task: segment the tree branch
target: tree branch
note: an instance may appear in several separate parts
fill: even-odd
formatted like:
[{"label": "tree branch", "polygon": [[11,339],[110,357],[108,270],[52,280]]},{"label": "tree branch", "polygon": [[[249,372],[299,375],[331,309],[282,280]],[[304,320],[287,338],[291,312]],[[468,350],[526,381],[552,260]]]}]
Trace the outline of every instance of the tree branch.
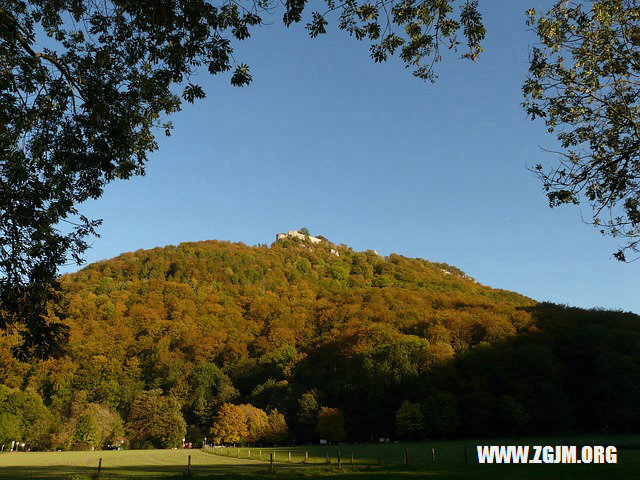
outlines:
[{"label": "tree branch", "polygon": [[27,53],[36,60],[41,61],[41,59],[45,59],[54,65],[66,79],[72,92],[72,99],[75,112],[75,93],[74,88],[77,89],[79,96],[84,100],[85,100],[77,83],[73,77],[67,65],[61,60],[53,55],[43,52],[35,52],[31,47],[29,41],[25,38],[21,32],[21,29],[23,31],[15,18],[1,8],[0,9],[0,13],[10,25],[13,35]]}]

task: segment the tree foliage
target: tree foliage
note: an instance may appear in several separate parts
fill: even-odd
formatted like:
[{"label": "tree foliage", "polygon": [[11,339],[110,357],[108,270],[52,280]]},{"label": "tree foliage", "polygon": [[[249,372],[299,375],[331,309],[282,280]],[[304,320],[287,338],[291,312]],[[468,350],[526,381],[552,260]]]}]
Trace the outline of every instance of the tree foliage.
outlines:
[{"label": "tree foliage", "polygon": [[289,436],[289,430],[284,415],[276,409],[273,410],[268,413],[268,423],[266,431],[264,433],[263,440],[268,443],[273,444],[278,444],[284,442]]},{"label": "tree foliage", "polygon": [[132,403],[129,413],[126,428],[132,446],[139,448],[171,448],[180,446],[186,432],[186,425],[181,413],[179,402],[173,397],[165,397],[160,390],[141,391]]},{"label": "tree foliage", "polygon": [[426,432],[432,436],[439,437],[448,437],[455,433],[459,424],[459,417],[457,401],[451,393],[443,392],[435,392],[424,401],[425,422],[426,422],[425,428]]},{"label": "tree foliage", "polygon": [[51,413],[47,409],[38,393],[32,389],[27,389],[23,391],[0,385],[0,444],[10,445],[13,440],[29,444],[30,448],[45,448],[48,444],[48,437],[52,419]]},{"label": "tree foliage", "polygon": [[211,439],[214,445],[233,444],[242,442],[249,437],[249,430],[245,413],[241,407],[230,403],[223,404],[214,418],[213,425],[210,430]]},{"label": "tree foliage", "polygon": [[422,413],[420,404],[407,401],[404,401],[398,410],[395,417],[396,430],[399,435],[411,439],[422,433],[425,428],[425,422],[423,413]]},{"label": "tree foliage", "polygon": [[200,428],[205,430],[209,428],[213,417],[222,404],[232,401],[238,394],[231,381],[214,363],[206,362],[195,368],[189,380],[190,388],[188,395],[188,406],[193,415],[189,420]]},{"label": "tree foliage", "polygon": [[318,423],[316,429],[319,436],[324,439],[334,442],[339,442],[346,439],[346,432],[344,428],[344,418],[342,413],[338,408],[321,407],[318,413]]},{"label": "tree foliage", "polygon": [[625,261],[629,252],[637,252],[640,241],[640,84],[640,4],[635,0],[606,0],[569,2],[562,0],[547,12],[529,11],[529,22],[541,42],[532,51],[528,78],[523,89],[526,98],[525,107],[532,119],[543,118],[549,132],[556,132],[561,150],[557,152],[559,163],[547,168],[538,163],[534,170],[542,180],[551,206],[587,202],[592,210],[592,223],[604,234],[613,236],[623,241],[614,256]]},{"label": "tree foliage", "polygon": [[262,409],[257,408],[250,404],[244,404],[240,406],[244,417],[247,428],[247,434],[242,440],[248,443],[254,443],[263,439],[270,423],[267,414]]},{"label": "tree foliage", "polygon": [[72,441],[74,449],[79,450],[92,450],[101,446],[101,434],[97,422],[89,412],[85,412],[79,417]]},{"label": "tree foliage", "polygon": [[301,436],[301,440],[313,440],[315,437],[315,427],[318,421],[318,412],[320,408],[320,405],[318,401],[318,391],[314,389],[308,392],[302,393],[298,401],[298,406],[296,418],[297,422],[297,430]]},{"label": "tree foliage", "polygon": [[210,433],[212,442],[217,445],[226,444],[246,443],[250,444],[262,442],[278,443],[287,438],[288,434],[288,428],[284,416],[276,410],[272,410],[268,414],[263,410],[250,404],[235,405],[227,403],[221,406],[214,418]]}]

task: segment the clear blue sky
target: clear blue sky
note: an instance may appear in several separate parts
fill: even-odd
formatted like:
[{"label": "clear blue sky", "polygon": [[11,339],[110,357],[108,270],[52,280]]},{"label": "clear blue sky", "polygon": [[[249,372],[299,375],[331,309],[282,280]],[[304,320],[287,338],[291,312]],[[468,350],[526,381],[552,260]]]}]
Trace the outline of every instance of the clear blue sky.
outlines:
[{"label": "clear blue sky", "polygon": [[229,86],[229,76],[209,77],[204,71],[197,77],[209,96],[171,118],[176,127],[171,138],[160,140],[160,150],[152,155],[146,177],[110,185],[102,198],[85,206],[84,213],[105,220],[99,237],[87,255],[88,261],[96,261],[128,251],[189,241],[220,239],[252,244],[273,242],[275,233],[301,227],[358,250],[373,249],[384,255],[392,252],[456,265],[485,285],[517,291],[533,298],[586,307],[599,306],[640,312],[639,264],[622,264],[610,258],[617,244],[581,221],[579,208],[549,209],[539,182],[525,166],[555,160],[539,148],[555,144],[541,124],[529,121],[520,105],[529,47],[534,39],[524,26],[526,3],[480,1],[488,31],[484,55],[474,64],[449,54],[438,68],[439,80],[433,85],[414,78],[398,61],[375,65],[368,57],[367,45],[349,38],[344,32],[333,32],[323,38],[309,39],[302,24],[285,30],[275,15],[273,25],[261,28],[237,50],[236,58],[251,65],[254,83],[243,90]]}]

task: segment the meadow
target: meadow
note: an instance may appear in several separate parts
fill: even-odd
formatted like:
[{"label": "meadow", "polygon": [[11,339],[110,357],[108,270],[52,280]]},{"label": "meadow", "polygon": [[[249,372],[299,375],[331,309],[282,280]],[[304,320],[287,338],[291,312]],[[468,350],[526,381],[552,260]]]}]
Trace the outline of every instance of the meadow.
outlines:
[{"label": "meadow", "polygon": [[[372,445],[370,444],[265,448],[220,448],[201,450],[138,450],[71,452],[17,452],[0,454],[0,479],[86,480],[97,478],[98,462],[102,459],[101,479],[133,479],[146,480],[166,478],[187,478],[187,462],[191,455],[191,478],[262,479],[284,478],[289,479],[302,478],[306,479],[349,478],[360,480],[392,480],[405,478],[452,479],[568,479],[617,479],[636,478],[640,472],[640,436],[590,436],[558,439],[554,437],[499,440],[428,442]],[[477,463],[475,448],[477,444],[555,445],[560,444],[593,445],[616,445],[618,449],[618,463],[599,465],[570,465],[548,464],[524,465],[481,465]],[[275,455],[274,470],[270,471],[269,459],[271,454]],[[408,464],[403,464],[403,451],[408,452]],[[340,470],[337,463],[338,451],[341,458]],[[465,462],[465,446],[468,455]]]}]

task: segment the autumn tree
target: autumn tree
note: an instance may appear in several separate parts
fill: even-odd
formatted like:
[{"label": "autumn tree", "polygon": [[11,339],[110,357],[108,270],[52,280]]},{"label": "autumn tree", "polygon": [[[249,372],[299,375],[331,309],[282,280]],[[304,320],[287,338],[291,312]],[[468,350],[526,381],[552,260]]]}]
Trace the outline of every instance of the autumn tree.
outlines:
[{"label": "autumn tree", "polygon": [[217,445],[232,443],[239,443],[248,437],[249,433],[245,415],[243,409],[239,406],[229,403],[225,403],[220,408],[213,420],[213,424],[210,430],[210,437],[212,442]]},{"label": "autumn tree", "polygon": [[318,423],[316,429],[319,436],[332,442],[339,442],[345,440],[346,436],[346,432],[344,428],[344,419],[340,410],[336,408],[325,407],[321,407],[318,413]]},{"label": "autumn tree", "polygon": [[266,413],[261,409],[257,408],[250,404],[244,404],[239,407],[242,411],[246,425],[246,435],[241,440],[247,443],[255,443],[263,439],[269,427],[269,419]]},{"label": "autumn tree", "polygon": [[268,424],[263,436],[264,441],[271,444],[277,444],[283,442],[288,438],[289,432],[284,416],[276,409],[269,411],[268,418]]}]

